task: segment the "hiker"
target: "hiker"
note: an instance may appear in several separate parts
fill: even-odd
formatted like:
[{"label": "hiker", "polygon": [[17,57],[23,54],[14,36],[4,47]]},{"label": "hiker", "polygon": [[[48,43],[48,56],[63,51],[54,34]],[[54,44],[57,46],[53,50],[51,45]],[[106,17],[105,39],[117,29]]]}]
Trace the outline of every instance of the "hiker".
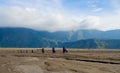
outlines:
[{"label": "hiker", "polygon": [[31,49],[31,53],[34,53],[33,49],[32,51]]},{"label": "hiker", "polygon": [[63,48],[63,53],[67,53],[68,52],[66,48],[65,47],[64,45]]},{"label": "hiker", "polygon": [[52,49],[52,53],[55,53],[56,52],[54,46]]},{"label": "hiker", "polygon": [[44,53],[45,52],[43,47],[42,49],[42,53]]}]

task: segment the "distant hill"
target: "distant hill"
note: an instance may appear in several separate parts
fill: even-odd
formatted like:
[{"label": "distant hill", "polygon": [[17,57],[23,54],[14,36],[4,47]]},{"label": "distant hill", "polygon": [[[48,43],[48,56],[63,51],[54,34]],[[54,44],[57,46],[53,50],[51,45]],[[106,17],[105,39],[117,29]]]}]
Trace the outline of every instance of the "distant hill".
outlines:
[{"label": "distant hill", "polygon": [[66,42],[61,44],[64,45],[69,48],[81,48],[94,49],[92,48],[101,49],[106,49],[104,48],[109,49],[120,49],[120,40],[106,40],[92,39],[89,39],[85,40],[81,40],[73,42]]},{"label": "distant hill", "polygon": [[29,29],[23,28],[0,28],[0,47],[47,47],[56,46],[56,41],[50,40],[41,36],[44,35],[40,33],[48,33],[43,31],[40,32]]},{"label": "distant hill", "polygon": [[71,39],[71,41],[77,40],[88,39],[120,39],[120,30],[114,30],[106,31],[92,30],[80,30],[76,31],[72,34]]},{"label": "distant hill", "polygon": [[[55,47],[53,46],[58,47],[62,47],[64,45],[68,47],[77,48],[119,48],[118,45],[120,45],[119,43],[120,39],[120,30],[103,31],[95,30],[86,30],[70,31],[64,31],[52,32],[42,31],[38,31],[26,28],[0,28],[0,47]],[[112,46],[110,45],[114,44],[114,46]]]}]

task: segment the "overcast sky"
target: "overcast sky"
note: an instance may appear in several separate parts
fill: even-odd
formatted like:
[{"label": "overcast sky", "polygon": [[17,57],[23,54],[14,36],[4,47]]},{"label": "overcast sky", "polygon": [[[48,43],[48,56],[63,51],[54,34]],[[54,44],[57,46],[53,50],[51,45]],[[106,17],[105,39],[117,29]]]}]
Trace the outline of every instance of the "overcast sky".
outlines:
[{"label": "overcast sky", "polygon": [[120,0],[0,0],[0,27],[21,27],[32,28],[38,30],[57,31],[66,31],[71,30],[88,29],[92,29],[107,30],[120,29]]}]

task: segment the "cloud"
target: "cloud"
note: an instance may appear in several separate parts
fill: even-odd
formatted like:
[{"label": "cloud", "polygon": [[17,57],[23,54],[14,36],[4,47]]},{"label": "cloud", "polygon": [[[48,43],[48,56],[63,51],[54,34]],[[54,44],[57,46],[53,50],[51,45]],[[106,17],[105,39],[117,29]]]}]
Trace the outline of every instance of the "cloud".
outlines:
[{"label": "cloud", "polygon": [[100,18],[96,16],[87,16],[86,18],[82,20],[79,24],[79,28],[77,29],[97,29],[97,28],[100,24]]},{"label": "cloud", "polygon": [[112,0],[111,3],[114,9],[114,12],[118,14],[120,14],[120,0]]},{"label": "cloud", "polygon": [[[1,18],[2,20],[0,21],[2,21],[4,25],[11,25],[15,26],[13,25],[17,26],[15,25],[19,26],[17,25],[21,26],[24,25],[22,26],[26,25],[35,24],[37,22],[39,21],[37,20],[41,20],[41,21],[43,20],[39,18],[39,14],[36,9],[32,8],[26,8],[16,7],[12,7],[7,9],[2,9],[0,10]],[[42,19],[42,14],[41,17]],[[20,24],[22,25],[19,25]]]},{"label": "cloud", "polygon": [[[101,23],[98,28],[98,29],[103,30],[109,30],[120,29],[120,19],[119,21],[120,17],[120,0],[109,0],[109,4],[110,2],[109,6],[110,5],[108,9],[110,10],[106,12],[108,13],[100,16],[101,18]],[[110,9],[110,7],[111,7],[111,8]]]},{"label": "cloud", "polygon": [[21,27],[25,27],[41,30],[55,31],[58,30],[66,30],[70,29],[71,25],[71,19],[70,19],[66,16],[65,15],[58,12],[51,13],[51,12],[46,13],[45,11],[45,13],[38,10],[39,9],[31,8],[22,8],[17,6],[15,7],[11,7],[7,9],[0,9],[0,20],[1,18],[0,23],[1,23],[0,26],[6,26]]},{"label": "cloud", "polygon": [[[7,5],[4,4],[3,8],[1,5],[0,10],[0,27],[23,27],[30,28],[38,30],[56,31],[66,31],[71,30],[88,29],[100,29],[104,30],[107,29],[111,29],[111,26],[112,28],[114,24],[112,23],[115,21],[118,23],[120,23],[120,22],[115,20],[109,19],[112,16],[105,17],[107,16],[103,16],[91,15],[88,13],[87,12],[84,14],[79,13],[79,12],[75,14],[71,14],[70,11],[65,10],[63,5],[62,4],[62,0],[29,0],[4,0]],[[95,6],[91,7],[93,8],[92,11],[98,13],[96,12],[102,11],[103,8],[96,7],[98,6],[96,5],[94,3],[96,2],[93,2],[93,5],[95,5]],[[118,25],[116,26],[113,27],[115,28],[120,28],[120,26]],[[118,17],[116,18],[120,18],[118,16],[114,16],[113,18]],[[102,19],[102,24],[101,22]],[[108,25],[109,23],[109,27]]]},{"label": "cloud", "polygon": [[26,1],[20,0],[22,1],[12,0],[14,1],[10,3],[11,5],[10,7],[4,8],[0,8],[0,26],[5,27],[10,27],[8,26],[15,27],[24,27],[31,28],[39,30],[56,31],[65,30],[63,31],[72,30],[78,29],[78,28],[79,24],[80,26],[79,28],[83,28],[81,29],[88,28],[92,28],[89,26],[93,23],[92,27],[94,24],[94,17],[88,17],[84,19],[78,16],[73,15],[75,16],[74,17],[68,14],[68,15],[63,12],[61,3],[59,1],[61,0],[54,0],[50,1],[44,0],[45,1],[41,0],[35,0],[35,4],[36,3],[40,2],[41,5],[36,5],[31,7],[31,2],[26,3],[27,0]]},{"label": "cloud", "polygon": [[95,8],[95,9],[91,11],[93,12],[99,12],[103,10],[103,8]]},{"label": "cloud", "polygon": [[6,3],[9,2],[9,7],[6,7],[0,8],[0,26],[6,26],[21,27],[27,27],[36,29],[45,30],[51,30],[52,27],[58,26],[58,22],[59,24],[61,20],[62,23],[62,16],[60,15],[62,11],[61,9],[60,11],[60,5],[59,0],[33,0],[35,1],[29,0],[19,0],[21,1],[15,0],[10,0],[12,1],[7,0]]}]

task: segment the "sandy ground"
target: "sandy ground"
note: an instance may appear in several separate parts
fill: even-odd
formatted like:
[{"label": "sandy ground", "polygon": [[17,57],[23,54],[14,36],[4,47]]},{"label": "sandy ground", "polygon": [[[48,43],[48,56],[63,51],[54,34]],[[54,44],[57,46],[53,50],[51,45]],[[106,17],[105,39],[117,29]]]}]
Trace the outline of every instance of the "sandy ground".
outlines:
[{"label": "sandy ground", "polygon": [[33,49],[23,49],[22,51],[19,49],[5,49],[4,51],[3,47],[1,50],[0,48],[0,73],[120,73],[120,51],[114,51],[96,50],[69,50],[69,52],[65,54],[62,53],[61,50],[56,50],[58,51],[54,54],[52,54],[50,50],[48,50],[43,54],[42,54],[40,49],[35,49],[33,53],[30,51]]}]

